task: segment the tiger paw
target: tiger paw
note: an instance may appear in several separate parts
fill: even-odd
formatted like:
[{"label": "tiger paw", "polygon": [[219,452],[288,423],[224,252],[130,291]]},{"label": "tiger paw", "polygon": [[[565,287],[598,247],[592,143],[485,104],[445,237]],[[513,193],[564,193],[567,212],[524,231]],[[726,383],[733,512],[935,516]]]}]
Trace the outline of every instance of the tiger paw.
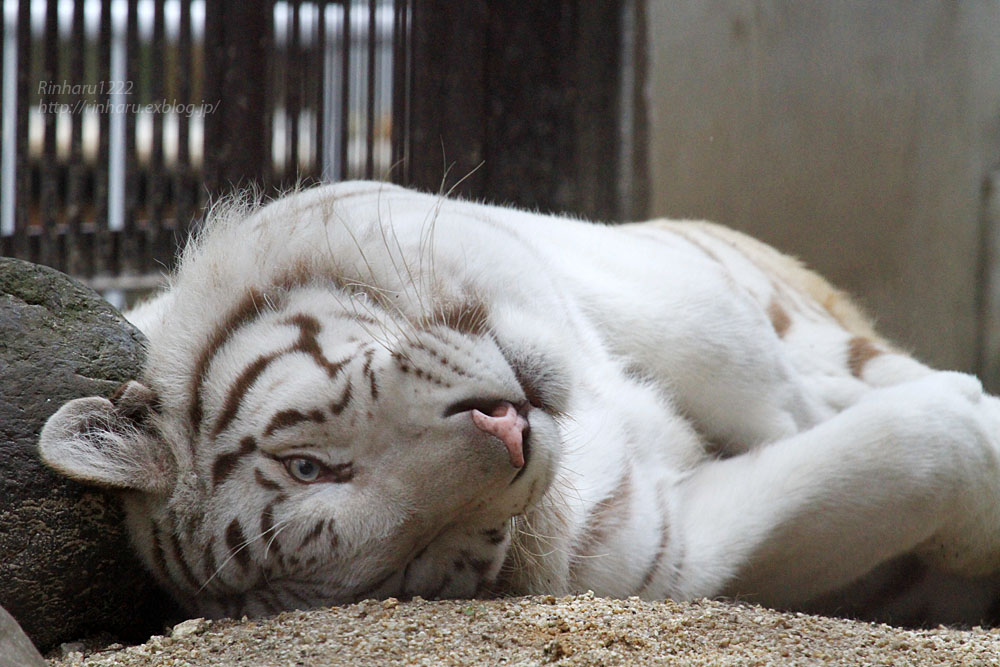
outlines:
[{"label": "tiger paw", "polygon": [[405,595],[419,595],[427,599],[462,598],[472,597],[492,584],[497,577],[509,544],[509,534],[506,528],[463,527],[453,529],[438,537],[412,560],[405,568],[403,586]]}]

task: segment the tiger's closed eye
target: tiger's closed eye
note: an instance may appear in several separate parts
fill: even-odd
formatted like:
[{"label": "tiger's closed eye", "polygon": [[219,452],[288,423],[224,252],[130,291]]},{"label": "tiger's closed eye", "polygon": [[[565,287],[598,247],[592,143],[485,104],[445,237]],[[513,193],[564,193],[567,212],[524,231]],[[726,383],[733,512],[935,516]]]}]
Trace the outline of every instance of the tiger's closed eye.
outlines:
[{"label": "tiger's closed eye", "polygon": [[334,483],[344,483],[350,481],[353,477],[353,470],[352,463],[340,464],[332,467],[325,465],[310,457],[296,456],[284,458],[280,460],[291,477],[300,482],[308,484],[325,482]]}]

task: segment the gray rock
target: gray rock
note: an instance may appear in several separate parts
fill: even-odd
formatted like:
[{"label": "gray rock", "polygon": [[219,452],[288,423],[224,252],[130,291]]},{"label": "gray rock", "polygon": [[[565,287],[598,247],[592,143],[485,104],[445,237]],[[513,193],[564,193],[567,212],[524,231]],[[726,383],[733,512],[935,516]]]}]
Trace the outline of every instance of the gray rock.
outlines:
[{"label": "gray rock", "polygon": [[47,663],[15,620],[6,610],[0,607],[0,667],[44,667]]},{"label": "gray rock", "polygon": [[0,257],[0,601],[42,651],[61,642],[104,631],[126,639],[137,639],[162,626],[168,604],[133,554],[126,535],[121,508],[116,496],[63,479],[42,464],[37,453],[37,437],[47,418],[66,401],[82,396],[111,395],[121,383],[136,376],[143,357],[143,337],[98,295],[57,271],[14,259]]}]

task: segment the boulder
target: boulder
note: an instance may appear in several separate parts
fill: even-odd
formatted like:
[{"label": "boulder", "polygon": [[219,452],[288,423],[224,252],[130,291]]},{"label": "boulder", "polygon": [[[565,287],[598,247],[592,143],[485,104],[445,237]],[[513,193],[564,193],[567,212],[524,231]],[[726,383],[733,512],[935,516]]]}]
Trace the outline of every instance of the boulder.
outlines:
[{"label": "boulder", "polygon": [[9,258],[0,258],[0,604],[13,616],[36,645],[43,651],[61,642],[105,631],[126,640],[140,638],[159,628],[173,609],[134,555],[129,544],[120,503],[114,495],[66,480],[44,466],[37,455],[37,437],[47,418],[69,399],[93,395],[110,396],[121,383],[136,376],[144,355],[144,338],[97,294],[55,270]]},{"label": "boulder", "polygon": [[7,611],[0,607],[0,667],[44,667],[47,663],[15,620]]}]

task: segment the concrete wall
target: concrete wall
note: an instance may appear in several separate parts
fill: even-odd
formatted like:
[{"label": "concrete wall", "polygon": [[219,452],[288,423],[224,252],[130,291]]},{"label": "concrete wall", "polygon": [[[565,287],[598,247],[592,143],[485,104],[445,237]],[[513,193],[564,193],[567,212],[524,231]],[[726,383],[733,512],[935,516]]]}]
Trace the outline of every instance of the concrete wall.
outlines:
[{"label": "concrete wall", "polygon": [[797,256],[857,297],[877,318],[883,332],[938,366],[969,371],[990,365],[981,353],[994,305],[985,287],[988,268],[985,181],[1000,164],[1000,1],[896,0],[862,1],[792,0],[648,0],[649,152],[652,215],[709,218],[745,230]]}]

